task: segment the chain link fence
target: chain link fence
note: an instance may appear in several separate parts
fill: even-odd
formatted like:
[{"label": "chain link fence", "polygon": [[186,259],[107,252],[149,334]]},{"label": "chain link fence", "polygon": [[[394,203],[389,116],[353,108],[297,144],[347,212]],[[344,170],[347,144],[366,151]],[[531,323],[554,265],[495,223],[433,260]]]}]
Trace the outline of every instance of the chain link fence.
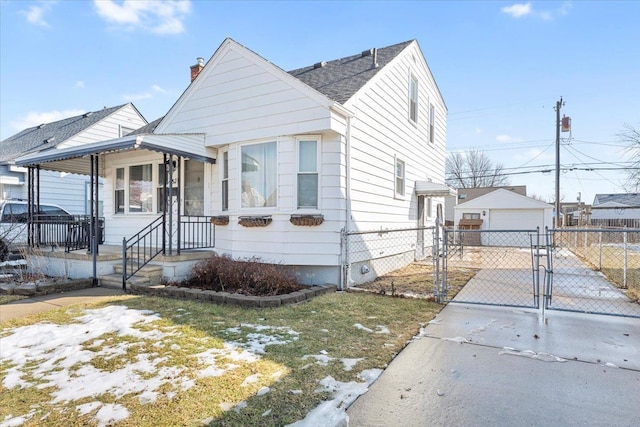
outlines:
[{"label": "chain link fence", "polygon": [[552,309],[640,317],[640,305],[638,301],[640,294],[640,229],[563,229],[549,230],[546,235],[547,245],[550,256],[545,267],[548,271],[546,282],[548,299],[547,308]]},{"label": "chain link fence", "polygon": [[343,233],[343,256],[345,260],[347,281],[350,288],[366,290],[384,294],[423,297],[433,297],[435,279],[434,258],[434,251],[438,250],[438,237],[436,227],[420,227],[419,228],[385,229],[370,231],[360,231]]},{"label": "chain link fence", "polygon": [[[536,278],[540,244],[537,230],[454,230],[446,229],[444,233],[444,264],[442,282],[439,287],[439,297],[444,302],[460,302],[465,303],[534,308],[538,306],[539,282]],[[475,274],[463,287],[451,285],[449,278],[450,273],[460,269],[475,270]]]}]

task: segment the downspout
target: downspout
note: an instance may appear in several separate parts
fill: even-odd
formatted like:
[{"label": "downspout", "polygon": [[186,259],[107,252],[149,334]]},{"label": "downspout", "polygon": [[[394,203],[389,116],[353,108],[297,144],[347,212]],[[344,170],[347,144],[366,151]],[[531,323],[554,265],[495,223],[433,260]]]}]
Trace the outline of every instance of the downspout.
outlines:
[{"label": "downspout", "polygon": [[340,290],[348,289],[349,285],[350,271],[350,257],[348,237],[350,230],[350,225],[352,212],[351,201],[351,156],[350,152],[351,148],[351,115],[346,115],[345,150],[345,171],[346,185],[345,192],[346,202],[345,235],[345,251],[344,268]]}]

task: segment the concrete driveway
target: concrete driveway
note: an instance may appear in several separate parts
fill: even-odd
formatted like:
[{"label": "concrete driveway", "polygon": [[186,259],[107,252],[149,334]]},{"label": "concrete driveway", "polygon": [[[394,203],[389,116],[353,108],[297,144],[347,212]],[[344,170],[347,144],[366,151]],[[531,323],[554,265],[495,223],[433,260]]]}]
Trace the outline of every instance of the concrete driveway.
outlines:
[{"label": "concrete driveway", "polygon": [[640,319],[560,312],[547,312],[546,321],[542,321],[535,310],[460,304],[449,304],[425,329],[424,334],[409,344],[393,361],[367,393],[360,397],[348,410],[351,426],[574,426],[640,426]]}]

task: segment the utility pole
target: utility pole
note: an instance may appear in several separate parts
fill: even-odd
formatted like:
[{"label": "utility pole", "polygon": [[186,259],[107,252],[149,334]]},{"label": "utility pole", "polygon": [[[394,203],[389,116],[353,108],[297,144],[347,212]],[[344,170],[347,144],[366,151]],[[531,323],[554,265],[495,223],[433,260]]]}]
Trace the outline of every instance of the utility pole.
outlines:
[{"label": "utility pole", "polygon": [[560,116],[560,110],[564,104],[561,96],[559,101],[556,102],[556,108],[555,106],[556,114],[556,159],[555,182],[555,228],[561,228],[560,211],[560,123],[561,125]]}]

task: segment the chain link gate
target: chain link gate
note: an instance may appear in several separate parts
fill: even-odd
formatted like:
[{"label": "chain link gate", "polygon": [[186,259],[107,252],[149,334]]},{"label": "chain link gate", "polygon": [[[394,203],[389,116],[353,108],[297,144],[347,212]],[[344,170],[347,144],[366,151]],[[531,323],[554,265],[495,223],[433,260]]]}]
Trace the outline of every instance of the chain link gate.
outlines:
[{"label": "chain link gate", "polygon": [[[444,229],[441,243],[442,253],[436,256],[442,271],[441,275],[436,275],[436,296],[438,301],[460,303],[532,308],[542,310],[560,310],[634,317],[640,317],[640,230],[575,229],[530,230],[458,230]],[[447,276],[460,268],[473,270],[473,276],[464,286],[451,286]]]}]

